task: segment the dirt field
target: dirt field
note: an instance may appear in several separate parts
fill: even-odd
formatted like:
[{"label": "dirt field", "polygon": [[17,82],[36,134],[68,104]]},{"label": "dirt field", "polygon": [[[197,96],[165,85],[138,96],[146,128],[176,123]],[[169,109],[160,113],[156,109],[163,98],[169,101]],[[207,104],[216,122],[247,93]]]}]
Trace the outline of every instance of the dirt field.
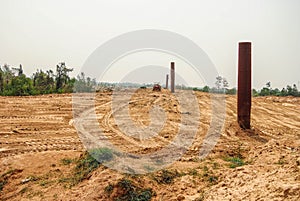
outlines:
[{"label": "dirt field", "polygon": [[[130,180],[136,186],[143,188],[151,188],[153,192],[152,200],[196,200],[300,200],[300,98],[286,97],[258,97],[252,99],[252,130],[241,130],[236,123],[236,96],[226,96],[226,120],[219,141],[209,156],[202,160],[198,158],[203,139],[208,130],[211,116],[211,106],[209,94],[196,92],[201,113],[200,120],[200,126],[192,145],[182,158],[169,166],[167,170],[172,176],[172,181],[168,182],[160,180],[166,172],[161,171],[144,175],[131,175],[123,174],[102,166],[89,174],[87,178],[75,185],[70,186],[66,178],[73,174],[76,159],[82,158],[85,150],[73,125],[72,106],[72,94],[25,97],[0,97],[0,200],[114,200],[120,194],[125,193],[115,189],[109,194],[106,187],[115,185],[123,178]],[[125,136],[115,124],[111,109],[111,92],[105,92],[96,94],[96,110],[98,117],[98,121],[105,134],[113,144],[128,152],[143,154],[154,152],[165,146],[176,137],[181,115],[186,111],[181,111],[177,100],[167,91],[155,92],[148,89],[138,91],[132,98],[132,102],[129,106],[130,115],[137,125],[150,125],[149,109],[154,105],[160,105],[166,112],[166,121],[160,133],[152,139],[140,141]]]}]

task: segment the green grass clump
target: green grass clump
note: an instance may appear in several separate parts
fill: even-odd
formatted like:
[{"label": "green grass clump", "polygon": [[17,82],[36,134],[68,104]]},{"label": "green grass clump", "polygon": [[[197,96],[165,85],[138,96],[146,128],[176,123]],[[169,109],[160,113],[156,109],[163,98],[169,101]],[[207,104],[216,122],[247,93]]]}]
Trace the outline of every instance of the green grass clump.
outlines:
[{"label": "green grass clump", "polygon": [[67,158],[63,158],[61,161],[63,165],[68,165],[72,163],[73,161],[73,159]]},{"label": "green grass clump", "polygon": [[232,168],[234,168],[245,165],[246,163],[239,157],[231,157],[224,159],[229,162],[230,162],[230,163],[229,167]]},{"label": "green grass clump", "polygon": [[112,192],[114,188],[115,187],[111,184],[110,184],[106,186],[104,190],[106,193],[110,195]]},{"label": "green grass clump", "polygon": [[113,155],[112,150],[111,150],[107,148],[99,148],[101,149],[96,149],[90,150],[90,152],[85,154],[84,157],[83,157],[77,161],[76,160],[75,173],[76,178],[77,176],[78,182],[79,182],[86,178],[92,172],[99,167],[101,163],[111,160],[113,157]]},{"label": "green grass clump", "polygon": [[140,188],[133,184],[130,180],[123,178],[117,183],[115,187],[117,187],[120,191],[121,193],[117,195],[114,199],[114,200],[119,201],[150,201],[151,199],[155,194],[152,190],[153,189],[144,189]]},{"label": "green grass clump", "polygon": [[113,151],[111,149],[107,148],[101,148],[99,149],[93,149],[89,151],[90,156],[91,156],[96,159],[99,163],[103,163],[109,161],[113,159]]},{"label": "green grass clump", "polygon": [[[101,148],[99,149],[93,149],[88,152],[87,152],[81,157],[77,160],[75,160],[75,162],[76,166],[75,166],[71,177],[63,178],[62,178],[58,181],[64,183],[69,183],[68,187],[71,187],[79,183],[84,180],[89,178],[91,172],[95,170],[99,167],[101,163],[111,160],[113,157],[113,151],[107,148]],[[67,160],[66,163],[69,163],[69,160]]]}]

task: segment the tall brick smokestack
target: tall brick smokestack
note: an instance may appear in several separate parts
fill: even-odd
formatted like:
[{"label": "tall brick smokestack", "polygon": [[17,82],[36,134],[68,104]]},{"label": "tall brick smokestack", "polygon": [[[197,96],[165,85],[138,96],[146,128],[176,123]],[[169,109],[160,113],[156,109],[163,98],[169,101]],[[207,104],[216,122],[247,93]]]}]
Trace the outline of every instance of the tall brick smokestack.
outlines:
[{"label": "tall brick smokestack", "polygon": [[171,62],[171,70],[170,74],[171,78],[170,77],[171,81],[170,79],[171,83],[170,81],[171,87],[171,92],[174,93],[175,91],[175,63],[173,62]]},{"label": "tall brick smokestack", "polygon": [[251,42],[241,42],[239,43],[238,64],[238,104],[237,102],[238,110],[238,122],[241,128],[248,129],[250,129],[250,125],[251,105],[251,52]]}]

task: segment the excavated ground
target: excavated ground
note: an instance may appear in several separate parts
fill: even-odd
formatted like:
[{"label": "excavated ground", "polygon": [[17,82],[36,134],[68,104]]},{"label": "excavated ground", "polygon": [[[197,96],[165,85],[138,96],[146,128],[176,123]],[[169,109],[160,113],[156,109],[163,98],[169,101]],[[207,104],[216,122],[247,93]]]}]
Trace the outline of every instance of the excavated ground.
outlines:
[{"label": "excavated ground", "polygon": [[[195,92],[199,104],[200,114],[200,125],[192,145],[180,160],[176,161],[166,169],[170,172],[177,172],[170,183],[159,182],[157,178],[164,173],[160,172],[143,175],[127,175],[111,169],[101,166],[93,172],[85,179],[72,187],[68,187],[63,179],[72,174],[75,165],[74,161],[82,156],[85,149],[73,125],[72,106],[72,94],[32,96],[26,97],[0,97],[0,200],[114,200],[117,196],[118,192],[107,194],[107,186],[116,184],[121,179],[125,177],[141,188],[151,188],[155,193],[151,200],[292,200],[300,200],[300,98],[288,97],[256,97],[252,99],[252,127],[249,131],[240,129],[236,122],[236,96],[226,96],[226,118],[220,137],[216,146],[205,159],[199,160],[199,152],[204,138],[210,126],[211,118],[211,99],[208,93]],[[152,153],[163,148],[175,139],[183,113],[194,111],[181,111],[180,105],[176,97],[165,90],[161,92],[153,92],[149,89],[139,89],[131,98],[129,106],[130,115],[135,124],[141,126],[147,126],[151,123],[149,112],[152,105],[159,105],[166,113],[166,120],[163,127],[158,135],[148,140],[138,140],[124,135],[117,126],[111,109],[112,93],[107,92],[96,93],[96,111],[99,124],[110,141],[124,151],[136,154],[143,154]]]}]

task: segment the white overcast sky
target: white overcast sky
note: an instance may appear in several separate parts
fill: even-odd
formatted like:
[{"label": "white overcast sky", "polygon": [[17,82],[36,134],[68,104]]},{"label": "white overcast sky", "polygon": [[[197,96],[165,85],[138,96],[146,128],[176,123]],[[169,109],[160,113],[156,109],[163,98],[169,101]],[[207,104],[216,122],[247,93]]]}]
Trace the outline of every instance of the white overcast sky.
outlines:
[{"label": "white overcast sky", "polygon": [[236,86],[237,52],[238,41],[251,41],[253,45],[253,87],[260,88],[264,86],[267,81],[271,81],[273,87],[283,88],[288,84],[298,83],[300,79],[300,0],[208,0],[204,1],[196,0],[177,1],[173,0],[115,0],[97,1],[87,0],[83,1],[67,0],[0,0],[0,65],[7,63],[13,66],[23,64],[26,74],[30,75],[37,69],[54,69],[56,64],[64,60],[67,65],[74,68],[74,76],[79,73],[84,62],[93,51],[104,42],[114,37],[127,32],[143,29],[162,29],[178,33],[190,39],[200,46],[208,55],[217,68],[219,74],[227,78],[231,87]]}]

